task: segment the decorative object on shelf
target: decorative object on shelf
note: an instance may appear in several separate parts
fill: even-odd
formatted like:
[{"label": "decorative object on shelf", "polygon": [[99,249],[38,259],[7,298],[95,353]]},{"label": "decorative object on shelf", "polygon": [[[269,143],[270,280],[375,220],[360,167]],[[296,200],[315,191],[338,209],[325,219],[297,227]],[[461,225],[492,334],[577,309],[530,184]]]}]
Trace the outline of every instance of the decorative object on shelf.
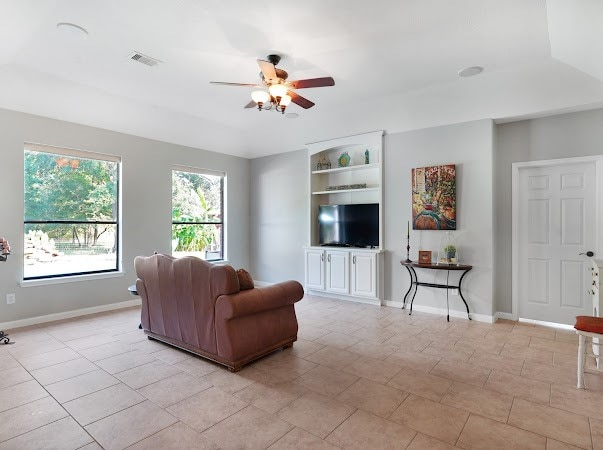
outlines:
[{"label": "decorative object on shelf", "polygon": [[360,184],[342,185],[333,186],[329,186],[325,189],[328,191],[346,190],[355,189],[363,189],[367,187],[366,183],[358,183]]},{"label": "decorative object on shelf", "polygon": [[329,161],[325,155],[322,155],[318,162],[317,161],[316,170],[327,170],[331,169],[331,162]]},{"label": "decorative object on shelf", "polygon": [[339,167],[347,167],[350,165],[351,159],[347,151],[341,154],[338,159],[338,163]]},{"label": "decorative object on shelf", "polygon": [[430,251],[426,251],[420,250],[419,253],[419,264],[431,264],[432,256],[432,252]]},{"label": "decorative object on shelf", "polygon": [[447,231],[442,237],[440,241],[439,251],[438,256],[438,263],[443,264],[459,264],[459,253],[455,238],[451,232]]},{"label": "decorative object on shelf", "polygon": [[413,229],[418,230],[456,230],[456,171],[454,164],[435,166],[411,169],[412,197],[412,207]]},{"label": "decorative object on shelf", "polygon": [[7,256],[11,253],[10,250],[10,245],[6,239],[2,237],[0,237],[0,261],[5,261],[7,260]]},{"label": "decorative object on shelf", "polygon": [[411,263],[412,261],[409,256],[410,246],[410,222],[407,222],[407,247],[406,245],[407,253],[407,258],[405,262],[407,263]]},{"label": "decorative object on shelf", "polygon": [[369,154],[369,150],[367,150],[369,149],[365,150],[364,154],[365,160],[365,164],[369,164],[370,162]]}]

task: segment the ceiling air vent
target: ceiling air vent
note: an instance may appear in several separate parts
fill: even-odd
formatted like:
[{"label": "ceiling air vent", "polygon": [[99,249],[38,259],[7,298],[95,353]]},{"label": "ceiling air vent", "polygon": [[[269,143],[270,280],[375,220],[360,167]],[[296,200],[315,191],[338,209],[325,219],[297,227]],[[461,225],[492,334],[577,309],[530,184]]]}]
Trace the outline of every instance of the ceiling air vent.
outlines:
[{"label": "ceiling air vent", "polygon": [[138,52],[136,52],[130,55],[130,59],[152,67],[162,62],[158,60],[148,56],[142,54]]}]

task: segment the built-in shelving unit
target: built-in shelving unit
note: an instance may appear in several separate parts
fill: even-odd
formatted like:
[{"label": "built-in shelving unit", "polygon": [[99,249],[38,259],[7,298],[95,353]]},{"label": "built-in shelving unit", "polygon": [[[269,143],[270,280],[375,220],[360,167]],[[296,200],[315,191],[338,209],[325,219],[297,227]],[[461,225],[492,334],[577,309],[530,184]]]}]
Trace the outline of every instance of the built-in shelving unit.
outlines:
[{"label": "built-in shelving unit", "polygon": [[[376,304],[380,304],[382,294],[383,218],[383,130],[308,144],[310,181],[309,182],[310,205],[309,244],[305,250],[306,289],[318,295],[322,294],[331,296]],[[377,203],[379,207],[379,246],[375,248],[348,248],[319,246],[318,209],[320,205],[349,204],[360,204],[363,203]],[[344,167],[339,166],[340,157],[346,152],[351,161]]]}]

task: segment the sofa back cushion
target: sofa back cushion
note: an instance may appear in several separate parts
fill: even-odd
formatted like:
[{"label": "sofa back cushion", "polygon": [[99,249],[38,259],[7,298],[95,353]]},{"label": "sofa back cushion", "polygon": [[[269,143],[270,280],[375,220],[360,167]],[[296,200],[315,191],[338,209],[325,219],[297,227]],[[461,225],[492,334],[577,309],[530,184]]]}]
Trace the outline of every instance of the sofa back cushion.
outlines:
[{"label": "sofa back cushion", "polygon": [[236,272],[239,284],[240,290],[244,290],[253,289],[254,287],[254,283],[252,278],[250,274],[244,269],[238,269]]}]

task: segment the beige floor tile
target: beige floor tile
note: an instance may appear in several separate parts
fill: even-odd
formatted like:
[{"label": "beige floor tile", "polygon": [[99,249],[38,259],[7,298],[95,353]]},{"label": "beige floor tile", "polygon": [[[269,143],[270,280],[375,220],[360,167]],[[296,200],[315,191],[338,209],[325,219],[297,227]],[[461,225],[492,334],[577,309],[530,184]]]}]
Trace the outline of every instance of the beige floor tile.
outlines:
[{"label": "beige floor tile", "polygon": [[399,349],[399,347],[385,344],[368,342],[363,340],[355,344],[346,350],[360,355],[369,356],[378,359],[385,359]]},{"label": "beige floor tile", "polygon": [[149,401],[145,401],[86,426],[85,428],[104,449],[122,449],[158,432],[163,429],[177,422],[175,418]]},{"label": "beige floor tile", "polygon": [[408,393],[392,387],[383,385],[360,377],[360,379],[335,398],[340,401],[378,416],[388,418],[398,407],[408,395]]},{"label": "beige floor tile", "polygon": [[430,374],[480,387],[484,385],[490,373],[490,369],[483,368],[479,366],[458,361],[446,360],[441,360],[430,372]]},{"label": "beige floor tile", "polygon": [[246,366],[238,372],[233,373],[224,368],[199,378],[228,393],[233,394],[256,382],[270,382],[274,381],[274,378],[259,370],[258,370],[251,366]]},{"label": "beige floor tile", "polygon": [[555,336],[555,329],[542,327],[526,324],[520,323],[514,327],[511,333],[516,334],[547,339],[554,340]]},{"label": "beige floor tile", "polygon": [[275,413],[309,391],[305,388],[296,384],[288,382],[274,384],[268,383],[256,382],[241,390],[233,395],[271,414]]},{"label": "beige floor tile", "polygon": [[484,352],[477,350],[471,357],[468,362],[468,363],[487,369],[494,369],[511,373],[519,376],[525,360],[516,358]]},{"label": "beige floor tile", "polygon": [[127,386],[121,383],[110,387],[76,399],[69,402],[64,403],[63,406],[81,425],[86,425],[123,410],[141,402],[145,401],[145,398]]},{"label": "beige floor tile", "polygon": [[491,353],[496,354],[500,354],[501,351],[505,344],[502,342],[490,341],[483,339],[476,339],[472,337],[463,337],[455,343],[455,347],[465,349],[469,349],[480,350]]},{"label": "beige floor tile", "polygon": [[325,396],[313,393],[309,393],[297,399],[277,413],[278,417],[323,439],[330,433],[355,411],[355,408],[343,403]]},{"label": "beige floor tile", "polygon": [[593,446],[594,450],[603,450],[603,421],[591,418],[589,418]]},{"label": "beige floor tile", "polygon": [[405,350],[399,350],[388,357],[386,360],[393,363],[407,367],[428,372],[440,361],[439,357],[423,353]]},{"label": "beige floor tile", "polygon": [[501,371],[493,370],[490,375],[484,387],[487,389],[511,396],[522,398],[534,402],[548,405],[550,400],[550,384],[543,382]]},{"label": "beige floor tile", "polygon": [[155,360],[155,361],[120,372],[115,375],[120,380],[134,389],[138,389],[149,384],[154,383],[163,379],[183,372],[178,368],[159,360]]},{"label": "beige floor tile", "polygon": [[192,354],[188,352],[174,348],[167,348],[153,353],[153,356],[169,364],[175,364],[190,358],[192,358]]},{"label": "beige floor tile", "polygon": [[51,397],[49,396],[0,413],[0,442],[10,439],[68,416],[67,412]]},{"label": "beige floor tile", "polygon": [[271,376],[287,381],[292,381],[317,366],[317,364],[305,359],[294,357],[284,352],[274,354],[260,360],[253,364],[253,368],[257,369]]},{"label": "beige floor tile", "polygon": [[75,351],[69,348],[61,348],[53,351],[27,357],[20,360],[21,365],[27,370],[32,371],[64,362],[80,358],[81,356]]},{"label": "beige floor tile", "polygon": [[305,357],[306,360],[322,365],[338,370],[342,369],[360,358],[360,355],[342,349],[326,346],[325,347]]},{"label": "beige floor tile", "polygon": [[457,442],[458,447],[469,449],[535,449],[545,450],[546,446],[546,438],[542,436],[505,424],[483,417],[471,414]]},{"label": "beige floor tile", "polygon": [[95,441],[91,443],[84,446],[77,450],[103,450],[101,446]]},{"label": "beige floor tile", "polygon": [[576,342],[569,342],[546,339],[536,337],[532,337],[529,346],[530,348],[534,348],[540,350],[562,353],[573,355],[577,355],[578,346]]},{"label": "beige floor tile", "polygon": [[362,356],[361,358],[353,362],[342,370],[345,372],[380,383],[385,384],[395,375],[401,370],[401,366],[388,361],[384,361],[366,356]]},{"label": "beige floor tile", "polygon": [[53,326],[52,325],[46,328],[47,332],[54,337],[65,342],[80,339],[101,333],[100,330],[95,327],[83,325],[78,321],[68,324],[64,324]]},{"label": "beige floor tile", "polygon": [[157,449],[166,450],[219,450],[219,447],[202,436],[191,428],[180,422],[178,422],[144,439],[129,447],[128,450],[153,450]]},{"label": "beige floor tile", "polygon": [[[326,330],[348,334],[353,334],[353,332],[362,329],[361,325],[352,322],[348,322],[344,320],[334,320],[330,322],[323,325],[322,328]],[[357,336],[361,338],[364,336]]]},{"label": "beige floor tile", "polygon": [[599,391],[594,391],[586,389],[578,389],[572,386],[559,385],[553,384],[551,388],[550,406],[572,412],[582,415],[592,417],[596,419],[603,420],[603,392]]},{"label": "beige floor tile", "polygon": [[17,368],[21,367],[21,364],[13,357],[8,353],[8,350],[5,350],[5,354],[0,354],[0,365],[4,370],[9,369]]},{"label": "beige floor tile", "polygon": [[578,447],[558,441],[550,438],[546,438],[546,450],[580,450],[580,447]]},{"label": "beige floor tile", "polygon": [[46,334],[47,339],[39,342],[28,342],[19,341],[17,337],[11,334],[11,341],[15,343],[9,348],[8,352],[14,357],[19,360],[32,356],[57,350],[62,348],[66,348],[65,344],[54,338],[53,338]]},{"label": "beige floor tile", "polygon": [[132,352],[123,353],[94,362],[100,367],[111,374],[115,374],[156,360],[153,356],[137,351],[130,351]]},{"label": "beige floor tile", "polygon": [[[553,366],[567,366],[571,367],[576,368],[577,362],[577,349],[575,354],[561,353],[553,353]],[[587,358],[586,362],[587,366],[585,367],[590,367],[595,368],[595,358]]]},{"label": "beige floor tile", "polygon": [[63,403],[88,394],[101,390],[119,383],[119,380],[100,369],[88,373],[74,377],[52,384],[45,386],[49,393],[59,402]]},{"label": "beige floor tile", "polygon": [[170,348],[168,344],[155,340],[147,339],[131,343],[133,344],[128,344],[132,350],[136,350],[145,353],[153,353],[164,350]]},{"label": "beige floor tile", "polygon": [[77,351],[83,350],[116,341],[116,339],[109,335],[101,333],[73,340],[65,341],[64,342],[67,346]]},{"label": "beige floor tile", "polygon": [[82,350],[77,351],[80,355],[93,362],[104,359],[121,354],[131,352],[131,345],[117,341]]},{"label": "beige floor tile", "polygon": [[249,405],[247,403],[219,389],[212,387],[188,398],[167,408],[166,411],[178,418],[183,422],[200,432],[212,426]]},{"label": "beige floor tile", "polygon": [[395,332],[391,330],[383,328],[379,328],[375,326],[369,327],[363,327],[351,333],[349,333],[355,337],[359,338],[363,341],[373,343],[381,343],[395,335]]},{"label": "beige floor tile", "polygon": [[166,378],[160,381],[150,384],[138,389],[138,392],[159,406],[165,408],[181,401],[197,393],[212,387],[210,383],[202,380],[187,373],[182,372]]},{"label": "beige floor tile", "polygon": [[11,439],[0,444],[0,449],[12,450],[19,449],[77,449],[94,441],[87,432],[82,428],[70,417],[66,417],[55,422],[46,425]]},{"label": "beige floor tile", "polygon": [[251,449],[266,448],[282,437],[293,428],[293,425],[277,418],[253,406],[248,407],[236,413],[202,433],[202,435],[212,442],[216,443],[220,448],[227,449]]},{"label": "beige floor tile", "polygon": [[405,449],[414,437],[416,432],[404,426],[370,414],[364,411],[358,410],[347,419],[328,436],[326,440],[340,447],[348,449],[357,449],[362,450],[372,448]]},{"label": "beige floor tile", "polygon": [[391,338],[383,342],[384,345],[393,345],[405,350],[412,351],[421,352],[428,346],[433,342],[429,338],[417,336],[397,334]]},{"label": "beige floor tile", "polygon": [[33,379],[31,376],[24,368],[19,366],[11,368],[6,368],[0,364],[1,375],[0,380],[0,389],[22,383]]},{"label": "beige floor tile", "polygon": [[319,366],[309,371],[295,380],[296,383],[317,393],[331,397],[335,397],[355,382],[359,376],[331,369],[324,366]]},{"label": "beige floor tile", "polygon": [[577,376],[575,368],[560,366],[551,366],[535,362],[530,360],[526,360],[522,369],[521,375],[528,378],[544,382],[574,386],[576,385]]},{"label": "beige floor tile", "polygon": [[25,382],[4,388],[0,390],[0,411],[4,411],[48,396],[48,392],[35,380],[25,381]]},{"label": "beige floor tile", "polygon": [[536,404],[528,401],[515,398],[508,421],[509,424],[520,428],[570,444],[585,448],[590,448],[591,444],[589,423],[587,417],[543,405]]},{"label": "beige floor tile", "polygon": [[439,440],[421,433],[417,433],[417,434],[411,443],[407,448],[407,450],[452,450],[458,448]]},{"label": "beige floor tile", "polygon": [[315,342],[298,338],[298,340],[294,343],[292,348],[286,349],[285,348],[284,352],[292,356],[303,358],[316,352],[324,347],[323,345]]},{"label": "beige floor tile", "polygon": [[547,365],[552,365],[553,361],[553,352],[530,347],[526,346],[522,347],[506,343],[500,354],[501,356],[505,356],[527,360]]},{"label": "beige floor tile", "polygon": [[304,326],[299,326],[298,337],[307,340],[313,341],[325,335],[330,333],[330,331],[316,326],[308,325],[302,325]]},{"label": "beige floor tile", "polygon": [[222,370],[223,367],[215,363],[203,359],[199,357],[193,356],[193,357],[174,364],[174,366],[194,376],[199,377],[209,374],[218,370]]},{"label": "beige floor tile", "polygon": [[454,445],[462,430],[469,416],[468,412],[414,395],[410,395],[390,417],[391,420],[428,435],[443,441]]},{"label": "beige floor tile", "polygon": [[306,449],[321,450],[337,450],[339,448],[299,428],[294,428],[288,433],[268,448],[270,450],[302,450]]},{"label": "beige floor tile", "polygon": [[84,358],[79,358],[32,371],[31,374],[43,385],[47,385],[99,369],[98,366]]},{"label": "beige floor tile", "polygon": [[480,415],[501,422],[506,423],[513,401],[513,397],[508,395],[462,383],[455,382],[450,388],[441,401],[442,403]]},{"label": "beige floor tile", "polygon": [[142,330],[137,330],[115,335],[113,336],[120,341],[133,344],[134,343],[143,341],[148,339],[147,334],[146,336]]},{"label": "beige floor tile", "polygon": [[316,339],[315,338],[315,342],[325,345],[342,349],[346,349],[351,346],[359,342],[361,339],[350,335],[338,332],[331,332],[327,334]]},{"label": "beige floor tile", "polygon": [[386,384],[390,386],[421,396],[428,398],[435,401],[439,401],[443,396],[451,385],[453,381],[441,377],[425,373],[419,370],[408,368],[404,368]]},{"label": "beige floor tile", "polygon": [[467,362],[475,351],[475,349],[471,348],[458,347],[453,345],[449,345],[445,343],[437,342],[438,343],[432,342],[431,344],[423,349],[421,353],[427,355],[439,358],[443,360],[455,360]]}]

